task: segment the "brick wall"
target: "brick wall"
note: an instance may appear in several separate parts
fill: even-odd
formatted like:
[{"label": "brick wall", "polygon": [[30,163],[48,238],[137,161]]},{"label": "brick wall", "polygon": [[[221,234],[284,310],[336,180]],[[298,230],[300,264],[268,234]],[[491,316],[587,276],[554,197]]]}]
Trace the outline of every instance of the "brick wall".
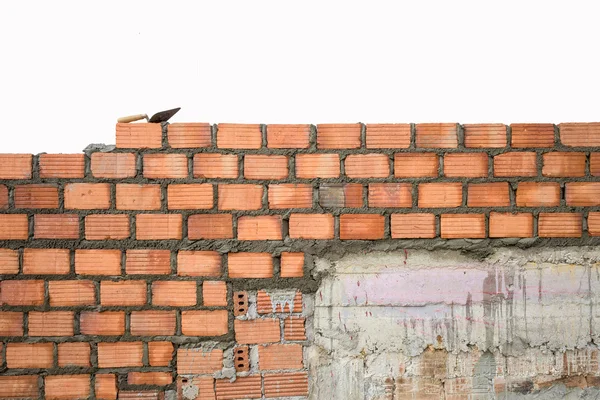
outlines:
[{"label": "brick wall", "polygon": [[455,242],[456,249],[476,242],[480,247],[553,243],[579,245],[600,243],[600,124],[477,124],[327,124],[323,125],[153,124],[117,124],[116,147],[91,146],[82,154],[0,154],[0,398],[171,398],[202,399],[275,398],[309,395],[305,347],[310,345],[311,300],[322,278],[312,273],[314,256],[324,249],[348,248],[365,249],[384,242],[406,247]]}]

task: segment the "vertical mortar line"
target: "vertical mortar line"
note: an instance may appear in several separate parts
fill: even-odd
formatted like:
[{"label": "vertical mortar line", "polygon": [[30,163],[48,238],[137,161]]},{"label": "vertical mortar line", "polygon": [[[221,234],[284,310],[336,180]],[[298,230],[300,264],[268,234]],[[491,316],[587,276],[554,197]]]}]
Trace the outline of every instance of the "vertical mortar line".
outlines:
[{"label": "vertical mortar line", "polygon": [[345,165],[345,160],[347,155],[342,153],[343,154],[338,153],[340,165],[340,176],[343,180],[344,179],[346,178]]},{"label": "vertical mortar line", "polygon": [[445,153],[435,152],[437,153],[435,153],[438,159],[438,178],[444,178],[444,161]]},{"label": "vertical mortar line", "polygon": [[410,128],[410,140],[409,149],[412,150],[416,149],[416,124],[412,123],[409,124]]},{"label": "vertical mortar line", "polygon": [[368,196],[369,188],[369,184],[362,184],[361,182],[361,197],[362,201],[361,208],[362,208],[366,207],[368,210],[369,204]]},{"label": "vertical mortar line", "polygon": [[76,310],[75,312],[74,310],[74,336],[80,335],[80,316],[81,312],[80,310]]},{"label": "vertical mortar line", "polygon": [[142,362],[145,367],[149,367],[150,366],[149,361],[149,352],[148,343],[147,341],[143,341],[142,343],[143,347],[143,353]]},{"label": "vertical mortar line", "polygon": [[242,154],[236,154],[238,157],[238,179],[244,179],[245,158],[246,155],[243,152]]},{"label": "vertical mortar line", "polygon": [[201,306],[204,304],[203,293],[202,294],[203,282],[205,282],[199,279],[195,279],[194,282],[196,282],[196,302],[195,307]]},{"label": "vertical mortar line", "polygon": [[187,163],[188,170],[188,174],[187,178],[189,179],[193,179],[193,158],[194,156],[195,155],[186,153]]},{"label": "vertical mortar line", "polygon": [[178,307],[175,311],[176,323],[176,330],[175,335],[178,336],[182,335],[182,310],[179,308]]},{"label": "vertical mortar line", "polygon": [[15,208],[14,199],[14,187],[11,185],[4,185],[7,187],[8,203],[8,209],[13,209]]},{"label": "vertical mortar line", "polygon": [[510,125],[506,125],[506,132],[507,138],[506,145],[504,151],[507,152],[512,150],[512,128]]},{"label": "vertical mortar line", "polygon": [[468,201],[468,182],[469,181],[465,180],[461,183],[462,185],[462,200],[461,207],[467,207]]},{"label": "vertical mortar line", "polygon": [[287,179],[292,182],[295,178],[295,173],[296,175],[295,168],[295,156],[294,158],[295,153],[293,153],[288,156],[285,157],[287,157],[288,165],[288,174]]},{"label": "vertical mortar line", "polygon": [[32,155],[32,166],[31,164],[32,170],[32,180],[38,180],[40,179],[39,168],[39,154],[35,155]]},{"label": "vertical mortar line", "polygon": [[49,289],[49,281],[45,279],[44,282],[44,302],[43,307],[44,311],[48,311],[50,309],[49,298],[50,300]]},{"label": "vertical mortar line", "polygon": [[309,152],[313,152],[317,150],[317,126],[312,124],[311,124],[309,130],[310,128],[309,139],[309,149],[308,147]]},{"label": "vertical mortar line", "polygon": [[278,279],[280,278],[281,264],[281,254],[280,254],[276,256],[275,255],[272,257],[273,263],[273,275],[274,279]]},{"label": "vertical mortar line", "polygon": [[591,152],[585,152],[585,157],[584,176],[586,177],[590,177],[591,175]]},{"label": "vertical mortar line", "polygon": [[27,214],[28,224],[28,239],[26,240],[30,241],[34,239],[35,227],[35,218],[34,214],[30,213]]},{"label": "vertical mortar line", "polygon": [[40,374],[38,374],[38,398],[42,400],[45,400],[45,382],[44,377]]},{"label": "vertical mortar line", "polygon": [[209,148],[212,150],[216,149],[217,147],[217,137],[218,125],[216,124],[212,124],[211,126],[210,124],[211,137],[210,141],[211,143]]},{"label": "vertical mortar line", "polygon": [[553,149],[556,149],[557,147],[561,147],[560,135],[559,130],[559,126],[555,124],[553,124],[554,132],[554,144]]},{"label": "vertical mortar line", "polygon": [[162,149],[169,147],[168,140],[168,127],[169,123],[167,122],[161,122],[161,145]]},{"label": "vertical mortar line", "polygon": [[139,150],[133,153],[136,161],[136,171],[135,178],[139,178],[137,179],[143,178],[143,156],[142,154]]},{"label": "vertical mortar line", "polygon": [[265,124],[260,124],[261,136],[261,148],[266,148],[268,144],[267,141],[267,125]]},{"label": "vertical mortar line", "polygon": [[337,212],[333,214],[334,222],[334,240],[337,239],[339,240],[340,238],[340,214],[341,213]]},{"label": "vertical mortar line", "polygon": [[535,210],[532,212],[533,216],[533,236],[534,238],[539,237],[538,230],[538,225],[539,211]]},{"label": "vertical mortar line", "polygon": [[536,164],[537,178],[542,178],[543,176],[542,169],[543,171],[543,150],[537,149],[536,151],[535,149],[536,157]]},{"label": "vertical mortar line", "polygon": [[160,212],[163,213],[167,213],[168,211],[168,183],[167,183],[163,181],[163,182],[160,183],[161,193],[161,203]]},{"label": "vertical mortar line", "polygon": [[384,213],[384,239],[390,239],[391,237],[391,213],[386,213],[388,212]]},{"label": "vertical mortar line", "polygon": [[190,213],[187,210],[183,210],[179,213],[181,214],[182,222],[182,239],[179,241],[188,241],[188,231],[189,233],[188,225],[188,221]]},{"label": "vertical mortar line", "polygon": [[126,261],[127,255],[126,256],[127,250],[121,250],[121,263],[120,267],[121,271],[121,276],[124,277],[126,276],[126,265],[127,259]]},{"label": "vertical mortar line", "polygon": [[440,215],[436,213],[435,216],[435,237],[437,238],[441,237],[441,215]]},{"label": "vertical mortar line", "polygon": [[90,382],[90,400],[96,400],[97,398],[95,392],[95,387],[96,375],[95,373],[91,373],[90,376],[91,377]]},{"label": "vertical mortar line", "polygon": [[464,131],[464,127],[459,123],[458,122],[456,127],[457,135],[457,150],[465,150]]},{"label": "vertical mortar line", "polygon": [[135,215],[136,214],[132,213],[128,215],[129,217],[129,239],[132,239],[136,237],[136,220]]},{"label": "vertical mortar line", "polygon": [[359,122],[360,126],[361,126],[360,137],[360,148],[362,149],[366,149],[366,136],[367,128],[366,124]]},{"label": "vertical mortar line", "polygon": [[22,321],[23,327],[23,336],[25,337],[29,337],[28,327],[29,323],[29,315],[28,311],[24,311],[23,314],[23,323]]},{"label": "vertical mortar line", "polygon": [[18,273],[19,275],[23,274],[23,255],[24,249],[25,248],[21,247],[16,250],[17,251],[18,267]]}]

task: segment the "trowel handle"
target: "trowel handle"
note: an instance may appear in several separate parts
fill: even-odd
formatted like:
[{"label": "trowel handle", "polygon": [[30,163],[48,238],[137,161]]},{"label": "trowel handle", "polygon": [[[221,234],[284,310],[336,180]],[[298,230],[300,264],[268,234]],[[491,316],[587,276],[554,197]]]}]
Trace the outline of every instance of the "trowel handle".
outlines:
[{"label": "trowel handle", "polygon": [[127,116],[123,117],[117,119],[118,123],[127,123],[137,121],[143,119],[149,120],[147,114],[138,114],[136,115]]}]

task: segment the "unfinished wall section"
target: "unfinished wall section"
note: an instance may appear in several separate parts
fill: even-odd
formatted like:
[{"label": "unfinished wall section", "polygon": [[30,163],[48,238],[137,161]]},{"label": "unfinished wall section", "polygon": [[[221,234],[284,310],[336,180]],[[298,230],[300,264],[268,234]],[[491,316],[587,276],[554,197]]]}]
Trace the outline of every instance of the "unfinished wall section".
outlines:
[{"label": "unfinished wall section", "polygon": [[150,124],[117,124],[116,146],[91,145],[81,154],[0,154],[0,399],[271,399],[380,399],[597,398],[600,384],[598,361],[600,258],[600,123],[481,125],[436,124],[214,125],[198,123]]}]

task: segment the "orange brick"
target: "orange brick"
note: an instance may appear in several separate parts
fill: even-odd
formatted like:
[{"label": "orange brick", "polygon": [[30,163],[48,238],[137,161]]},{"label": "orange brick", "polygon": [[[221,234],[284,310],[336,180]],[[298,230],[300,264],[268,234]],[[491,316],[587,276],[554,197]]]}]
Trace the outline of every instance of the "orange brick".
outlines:
[{"label": "orange brick", "polygon": [[452,207],[459,207],[462,203],[462,184],[458,182],[442,183],[422,183],[418,185],[418,206],[421,208]]},{"label": "orange brick", "polygon": [[76,342],[70,343],[58,343],[58,363],[59,367],[67,367],[72,366],[87,367],[91,367],[90,358],[90,346],[88,343]]},{"label": "orange brick", "polygon": [[304,208],[312,208],[313,195],[312,192],[312,185],[308,184],[270,184],[268,187],[268,201],[270,209]]},{"label": "orange brick", "polygon": [[83,280],[61,280],[57,281],[49,281],[49,295],[50,305],[54,307],[61,306],[73,306],[94,305],[96,301],[95,288],[93,281]]},{"label": "orange brick", "polygon": [[138,214],[136,217],[136,240],[157,240],[178,239],[182,238],[182,214]]},{"label": "orange brick", "polygon": [[284,323],[284,339],[288,341],[302,341],[306,340],[305,323],[305,317],[298,317],[292,316],[285,318]]},{"label": "orange brick", "polygon": [[284,179],[288,177],[288,157],[281,155],[244,155],[244,177],[247,179],[268,179],[273,180]]},{"label": "orange brick", "polygon": [[198,336],[220,336],[228,333],[228,312],[225,310],[216,310],[212,311],[202,310],[192,310],[188,311],[182,311],[181,330],[183,335]]},{"label": "orange brick", "polygon": [[307,124],[301,125],[277,124],[267,125],[267,146],[270,148],[308,148],[309,146],[311,126]]},{"label": "orange brick", "polygon": [[188,218],[188,237],[193,240],[200,239],[224,239],[233,238],[233,222],[231,214],[200,214],[196,215],[190,215]]},{"label": "orange brick", "polygon": [[238,218],[238,240],[282,240],[282,229],[281,216],[277,215],[275,216],[242,216]]},{"label": "orange brick", "polygon": [[32,175],[32,154],[0,154],[0,179],[31,179]]},{"label": "orange brick", "polygon": [[322,207],[331,208],[343,207],[356,208],[363,206],[363,185],[352,183],[347,184],[327,183],[319,186],[319,203]]},{"label": "orange brick", "polygon": [[29,306],[42,305],[44,302],[44,281],[38,280],[2,280],[0,283],[0,305]]},{"label": "orange brick", "polygon": [[183,376],[179,375],[177,379],[177,399],[184,398],[184,393],[198,393],[194,398],[194,400],[216,400],[215,387],[215,379],[211,376]]},{"label": "orange brick", "polygon": [[233,179],[239,176],[238,156],[231,154],[216,154],[203,153],[194,155],[193,164],[193,176],[197,178],[220,178]]},{"label": "orange brick", "polygon": [[590,172],[592,176],[600,176],[600,153],[596,152],[590,154]]},{"label": "orange brick", "polygon": [[302,179],[325,178],[338,178],[340,175],[340,158],[338,154],[298,154],[296,157],[296,177]]},{"label": "orange brick", "polygon": [[543,154],[543,167],[542,172],[543,176],[552,177],[580,177],[585,176],[585,171],[586,157],[585,153],[571,152],[551,152]]},{"label": "orange brick", "polygon": [[216,277],[220,276],[222,272],[221,267],[221,255],[215,251],[190,251],[180,250],[177,255],[177,274],[181,276],[197,276]]},{"label": "orange brick", "polygon": [[59,204],[58,195],[58,189],[56,185],[46,184],[37,184],[33,185],[16,185],[14,191],[14,208],[30,208],[43,209],[58,208]]},{"label": "orange brick", "polygon": [[[26,399],[24,398],[31,399],[38,398],[39,393],[38,388],[38,376],[34,375],[24,376],[12,376],[0,376],[0,398],[7,399]],[[259,381],[260,383],[260,376]]]},{"label": "orange brick", "polygon": [[362,124],[319,124],[317,127],[317,147],[320,149],[335,149],[360,148],[361,144],[361,136]]},{"label": "orange brick", "polygon": [[458,148],[458,125],[454,123],[427,123],[425,124],[416,124],[416,146],[419,148]]},{"label": "orange brick", "polygon": [[437,177],[439,174],[439,158],[437,154],[433,153],[395,153],[394,170],[394,175],[398,178],[416,178]]},{"label": "orange brick", "polygon": [[155,179],[166,178],[188,178],[188,160],[185,154],[160,154],[145,154],[143,157],[143,174],[145,178]]},{"label": "orange brick", "polygon": [[116,184],[116,208],[119,210],[159,210],[161,206],[161,190],[160,185],[148,184],[149,185],[139,184]]},{"label": "orange brick", "polygon": [[177,351],[177,375],[190,375],[211,374],[220,371],[223,367],[223,350],[219,349],[208,350],[201,347],[190,347],[192,348],[179,347]]},{"label": "orange brick", "polygon": [[273,277],[273,262],[271,254],[267,253],[254,253],[241,252],[237,253],[228,253],[228,270],[230,278],[269,278]]},{"label": "orange brick", "polygon": [[8,209],[9,205],[8,192],[8,188],[4,185],[0,185],[0,210],[7,209]]},{"label": "orange brick", "polygon": [[22,368],[52,368],[54,363],[53,360],[53,351],[54,345],[51,343],[7,343],[6,350],[6,360],[7,368],[11,369]]},{"label": "orange brick", "polygon": [[391,214],[391,237],[394,238],[434,238],[436,235],[436,223],[434,214],[418,213],[411,213],[407,214]]},{"label": "orange brick", "polygon": [[308,396],[308,376],[306,372],[299,372],[297,373],[288,373],[266,374],[264,376],[264,389],[266,398],[296,396]]},{"label": "orange brick", "polygon": [[533,237],[533,215],[530,213],[503,213],[491,212],[489,222],[489,236],[492,238],[515,237]]},{"label": "orange brick", "polygon": [[560,138],[563,145],[573,147],[577,147],[600,146],[600,123],[559,123]]},{"label": "orange brick", "polygon": [[95,374],[95,391],[96,399],[101,400],[117,400],[117,395],[116,374],[111,374],[103,373],[101,374]]},{"label": "orange brick", "polygon": [[0,249],[0,275],[7,274],[17,274],[19,271],[19,256],[16,250],[4,249]]},{"label": "orange brick", "polygon": [[91,156],[91,167],[92,175],[97,178],[111,178],[115,179],[120,178],[126,178],[135,177],[137,172],[136,167],[136,156],[132,153],[93,153]]},{"label": "orange brick", "polygon": [[38,162],[39,164],[39,173],[41,178],[63,178],[67,179],[72,178],[84,178],[84,166],[85,154],[40,154]]},{"label": "orange brick", "polygon": [[75,214],[38,214],[34,216],[34,238],[39,239],[79,239],[79,216]]},{"label": "orange brick", "polygon": [[217,135],[217,148],[240,149],[258,149],[262,147],[262,135],[261,126],[258,124],[241,124],[223,123],[218,124]]},{"label": "orange brick", "polygon": [[28,217],[26,214],[5,214],[0,216],[0,240],[27,240],[29,236]]},{"label": "orange brick", "polygon": [[175,148],[191,148],[210,147],[212,139],[211,126],[207,123],[174,123],[168,125],[167,129],[168,141],[170,147]]},{"label": "orange brick", "polygon": [[538,219],[538,237],[581,237],[582,233],[582,215],[579,213],[540,213]]},{"label": "orange brick", "polygon": [[303,273],[304,267],[304,253],[298,252],[281,252],[281,269],[280,274],[282,278],[301,277],[305,274]]},{"label": "orange brick", "polygon": [[77,398],[88,398],[90,394],[90,375],[84,374],[78,374],[76,375],[49,375],[45,377],[45,398],[49,400],[65,400]]},{"label": "orange brick", "polygon": [[121,390],[119,392],[119,400],[136,400],[141,399],[162,400],[164,397],[164,392],[157,390],[133,390],[129,391]]},{"label": "orange brick", "polygon": [[100,215],[87,215],[85,218],[85,238],[88,240],[115,240],[126,239],[130,237],[130,216],[123,214],[116,214],[112,215],[108,214],[102,214]]},{"label": "orange brick", "polygon": [[235,319],[234,323],[235,337],[236,342],[240,344],[255,344],[279,342],[281,338],[280,331],[280,324],[279,319],[273,318],[264,318],[266,319],[244,320]]},{"label": "orange brick", "polygon": [[64,189],[65,205],[65,209],[109,209],[111,204],[110,195],[110,184],[100,183],[72,183],[66,185]]},{"label": "orange brick", "polygon": [[124,281],[101,281],[100,292],[101,305],[106,306],[129,306],[142,305],[146,304],[146,295],[147,285],[145,281],[137,280],[128,280]]},{"label": "orange brick", "polygon": [[234,349],[234,366],[237,372],[250,372],[250,366],[249,353],[248,346],[236,346]]},{"label": "orange brick", "polygon": [[494,157],[494,177],[500,177],[525,176],[537,176],[537,156],[535,152],[511,152],[498,155]]},{"label": "orange brick", "polygon": [[244,184],[218,184],[218,210],[257,210],[262,207],[263,187],[262,185]]},{"label": "orange brick", "polygon": [[502,148],[507,146],[507,127],[503,124],[463,124],[464,134],[465,146],[469,148]]},{"label": "orange brick", "polygon": [[520,207],[545,207],[560,206],[560,187],[558,183],[550,182],[519,182],[516,194],[516,204]]},{"label": "orange brick", "polygon": [[485,214],[441,214],[441,237],[446,239],[453,238],[485,238],[486,234],[485,229]]},{"label": "orange brick", "polygon": [[566,189],[565,194],[567,206],[596,206],[600,205],[600,182],[570,182],[565,185]]},{"label": "orange brick", "polygon": [[172,358],[173,348],[173,344],[170,342],[158,341],[153,342],[148,342],[148,354],[149,362],[150,366],[169,366]]},{"label": "orange brick", "polygon": [[444,176],[449,177],[465,177],[469,178],[484,177],[488,177],[488,157],[487,153],[449,153],[444,156]]},{"label": "orange brick", "polygon": [[299,239],[334,239],[334,219],[332,214],[300,214],[292,213],[289,219],[289,234],[290,238]]},{"label": "orange brick", "polygon": [[161,124],[155,123],[117,123],[116,128],[116,148],[158,148],[162,147],[162,129]]},{"label": "orange brick", "polygon": [[383,239],[385,234],[385,218],[383,215],[373,214],[342,214],[340,217],[340,239],[345,240],[370,240]]},{"label": "orange brick", "polygon": [[393,208],[408,207],[412,207],[412,185],[407,183],[373,183],[368,185],[368,197],[369,207]]},{"label": "orange brick", "polygon": [[170,274],[171,270],[171,254],[169,250],[131,249],[126,251],[126,274],[131,275],[139,274],[146,275],[159,275]]},{"label": "orange brick", "polygon": [[286,290],[285,292],[274,291],[270,293],[264,290],[258,290],[256,300],[257,308],[257,312],[260,314],[285,313],[300,313],[302,310],[302,302],[303,300],[301,292],[295,292],[294,297],[290,300],[290,291]]},{"label": "orange brick", "polygon": [[258,346],[259,368],[262,370],[274,370],[297,369],[303,369],[303,352],[301,344],[271,344],[273,345],[262,346]]},{"label": "orange brick", "polygon": [[144,311],[132,311],[130,319],[130,329],[131,335],[138,336],[174,335],[176,332],[176,318],[175,311],[168,311],[146,310]]},{"label": "orange brick", "polygon": [[384,178],[390,176],[390,161],[388,155],[384,154],[353,154],[347,156],[344,162],[346,175],[351,178]]},{"label": "orange brick", "polygon": [[82,334],[87,335],[112,336],[123,335],[125,330],[125,313],[121,311],[105,311],[99,312],[85,311],[80,314],[80,330]]},{"label": "orange brick", "polygon": [[225,281],[204,281],[202,285],[202,290],[203,306],[227,306],[227,287]]},{"label": "orange brick", "polygon": [[152,304],[156,306],[171,306],[176,307],[189,306],[193,306],[197,304],[197,286],[196,281],[156,281],[152,283]]},{"label": "orange brick", "polygon": [[52,275],[69,273],[70,267],[70,251],[67,249],[40,249],[28,248],[23,250],[23,274],[45,274]]},{"label": "orange brick", "polygon": [[142,342],[124,342],[108,343],[102,342],[98,344],[98,368],[139,367],[143,366],[142,360],[143,354],[143,347]]},{"label": "orange brick", "polygon": [[29,336],[73,336],[74,332],[74,313],[71,311],[61,311],[35,312],[31,311],[29,314],[29,319],[28,332]]},{"label": "orange brick", "polygon": [[[591,236],[600,236],[600,212],[590,212],[588,216],[588,221],[587,219],[588,225],[588,231]],[[0,319],[1,321],[1,316]]]},{"label": "orange brick", "polygon": [[494,182],[492,183],[487,183],[469,184],[468,187],[467,203],[468,207],[510,207],[509,186],[508,182]]},{"label": "orange brick", "polygon": [[163,386],[171,384],[173,380],[171,372],[166,372],[154,371],[152,372],[129,372],[127,376],[127,383],[131,385],[152,385]]},{"label": "orange brick", "polygon": [[553,124],[544,124],[528,123],[526,124],[511,124],[512,137],[511,146],[515,148],[544,147],[554,147],[554,132],[555,128]]},{"label": "orange brick", "polygon": [[261,379],[260,375],[251,375],[253,376],[239,377],[233,382],[229,379],[217,379],[215,384],[216,390],[216,395],[218,400],[232,400],[244,398],[245,399],[262,398],[261,387]]},{"label": "orange brick", "polygon": [[177,209],[210,209],[214,207],[213,196],[213,184],[172,184],[168,186],[168,207],[170,210]]},{"label": "orange brick", "polygon": [[[23,336],[23,313],[21,312],[0,311],[0,336]],[[1,299],[1,293],[0,295],[0,301]]]},{"label": "orange brick", "polygon": [[248,310],[249,306],[248,297],[248,293],[244,291],[233,292],[234,314],[234,316],[242,316],[246,314]]},{"label": "orange brick", "polygon": [[121,275],[121,258],[122,254],[120,250],[75,250],[75,272],[79,275]]},{"label": "orange brick", "polygon": [[367,124],[366,129],[366,147],[372,149],[401,148],[407,148],[410,146],[411,134],[411,128],[410,124]]}]

